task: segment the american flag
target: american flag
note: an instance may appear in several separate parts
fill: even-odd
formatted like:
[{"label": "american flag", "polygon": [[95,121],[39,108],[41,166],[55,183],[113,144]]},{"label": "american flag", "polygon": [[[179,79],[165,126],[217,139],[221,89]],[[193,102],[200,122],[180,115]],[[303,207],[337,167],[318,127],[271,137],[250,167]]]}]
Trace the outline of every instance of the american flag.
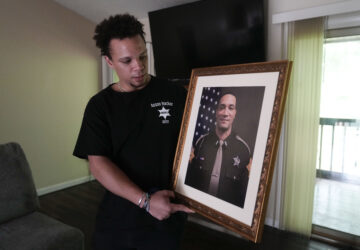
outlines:
[{"label": "american flag", "polygon": [[200,136],[210,132],[210,130],[214,128],[215,124],[215,115],[216,109],[218,102],[218,100],[221,94],[221,89],[218,87],[206,87],[208,88],[203,88],[198,115],[193,142],[194,146],[196,142]]}]

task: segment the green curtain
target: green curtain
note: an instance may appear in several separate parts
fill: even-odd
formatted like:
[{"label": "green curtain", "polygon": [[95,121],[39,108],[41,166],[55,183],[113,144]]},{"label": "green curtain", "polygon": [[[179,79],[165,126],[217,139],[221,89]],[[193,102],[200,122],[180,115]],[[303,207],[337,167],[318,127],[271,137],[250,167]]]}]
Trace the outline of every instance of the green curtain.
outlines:
[{"label": "green curtain", "polygon": [[319,121],[320,99],[320,93],[322,70],[322,60],[324,33],[324,23],[323,18],[294,22],[289,24],[288,49],[288,59],[293,61],[293,66],[288,93],[285,115],[285,182],[283,224],[284,229],[302,234],[307,236],[311,235],[314,190],[316,174],[316,163]]}]

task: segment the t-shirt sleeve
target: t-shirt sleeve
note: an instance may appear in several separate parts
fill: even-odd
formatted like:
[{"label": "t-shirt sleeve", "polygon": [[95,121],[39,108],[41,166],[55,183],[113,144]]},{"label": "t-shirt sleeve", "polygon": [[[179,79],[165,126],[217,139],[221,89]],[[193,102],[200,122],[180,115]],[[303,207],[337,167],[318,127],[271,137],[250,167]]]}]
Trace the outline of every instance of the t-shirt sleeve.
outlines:
[{"label": "t-shirt sleeve", "polygon": [[111,156],[112,148],[110,127],[107,118],[106,119],[105,105],[93,97],[89,102],[86,107],[82,123],[78,137],[73,154],[75,156],[83,159],[87,159],[89,155],[94,155]]}]

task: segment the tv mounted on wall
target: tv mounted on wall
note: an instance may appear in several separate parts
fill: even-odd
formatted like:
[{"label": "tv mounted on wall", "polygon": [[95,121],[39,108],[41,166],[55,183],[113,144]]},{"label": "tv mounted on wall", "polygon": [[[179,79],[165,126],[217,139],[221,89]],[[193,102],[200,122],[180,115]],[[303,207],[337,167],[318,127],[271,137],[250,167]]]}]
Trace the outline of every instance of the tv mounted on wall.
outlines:
[{"label": "tv mounted on wall", "polygon": [[156,75],[160,77],[175,79],[189,79],[193,68],[205,67],[265,61],[265,40],[264,7],[263,0],[204,0],[194,2],[187,4],[149,12],[150,29],[152,38]]}]

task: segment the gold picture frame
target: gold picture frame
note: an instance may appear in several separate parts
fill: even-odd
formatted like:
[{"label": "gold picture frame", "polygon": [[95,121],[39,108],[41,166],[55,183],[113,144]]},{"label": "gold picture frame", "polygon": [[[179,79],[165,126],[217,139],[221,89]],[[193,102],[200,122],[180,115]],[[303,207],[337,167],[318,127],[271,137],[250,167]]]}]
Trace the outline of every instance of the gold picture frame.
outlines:
[{"label": "gold picture frame", "polygon": [[[272,177],[275,162],[291,67],[291,61],[276,61],[274,62],[254,63],[193,69],[188,90],[188,94],[174,163],[172,179],[172,187],[181,202],[200,214],[254,242],[259,242],[261,238]],[[232,125],[233,141],[234,147],[229,141],[229,147],[235,148],[229,150],[228,162],[225,170],[220,175],[219,191],[225,180],[234,190],[212,194],[203,188],[203,183],[208,183],[204,173],[210,173],[209,162],[213,161],[216,150],[209,146],[207,151],[202,149],[206,143],[213,143],[210,138],[215,138],[217,128],[215,124],[221,124],[221,119],[216,123],[220,100],[222,95],[235,95],[236,109]],[[238,152],[240,147],[246,148],[250,151],[248,159]],[[240,178],[238,172],[239,168],[249,176]],[[196,177],[188,177],[196,172]],[[248,171],[241,164],[246,164]],[[244,194],[241,202],[240,193]],[[225,169],[224,162],[221,168]],[[241,183],[247,183],[244,187]],[[227,157],[225,152],[223,157]]]}]

